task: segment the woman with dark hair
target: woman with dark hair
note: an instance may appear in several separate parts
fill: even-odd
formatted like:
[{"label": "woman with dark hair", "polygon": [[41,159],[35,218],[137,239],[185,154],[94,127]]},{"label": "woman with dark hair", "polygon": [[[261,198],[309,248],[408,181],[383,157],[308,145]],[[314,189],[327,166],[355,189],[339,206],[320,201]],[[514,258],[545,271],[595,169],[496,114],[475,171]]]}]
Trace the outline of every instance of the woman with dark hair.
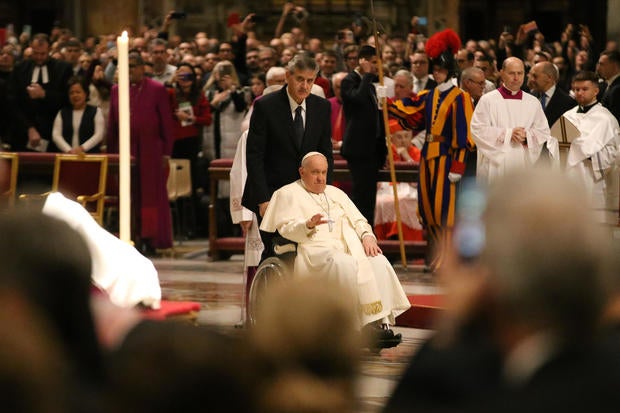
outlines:
[{"label": "woman with dark hair", "polygon": [[[198,153],[202,150],[202,127],[211,125],[212,119],[210,104],[206,97],[202,92],[196,70],[191,64],[183,62],[178,65],[174,79],[174,87],[169,89],[171,96],[171,106],[174,120],[173,131],[174,143],[172,157],[190,160],[190,167],[192,182],[192,190],[193,194],[190,214],[185,216],[183,207],[179,210],[182,226],[187,231],[185,235],[190,236],[196,223],[187,221],[187,217],[196,220],[199,201],[196,190],[202,186],[201,182],[205,180],[198,166]],[[200,227],[205,226],[200,223]]]},{"label": "woman with dark hair", "polygon": [[174,130],[174,134],[173,158],[180,158],[189,159],[193,165],[195,163],[200,147],[201,127],[210,125],[212,120],[209,102],[201,91],[194,67],[188,63],[179,63],[175,76],[175,87],[169,90],[171,94],[172,100],[171,104],[175,121]]},{"label": "woman with dark hair", "polygon": [[88,152],[99,152],[99,145],[104,138],[105,128],[105,122],[101,108],[86,104],[89,94],[89,88],[83,78],[79,77],[73,77],[68,82],[69,100],[72,106],[62,108],[58,113],[54,121],[52,135],[53,141],[60,152],[70,153],[74,154]]}]

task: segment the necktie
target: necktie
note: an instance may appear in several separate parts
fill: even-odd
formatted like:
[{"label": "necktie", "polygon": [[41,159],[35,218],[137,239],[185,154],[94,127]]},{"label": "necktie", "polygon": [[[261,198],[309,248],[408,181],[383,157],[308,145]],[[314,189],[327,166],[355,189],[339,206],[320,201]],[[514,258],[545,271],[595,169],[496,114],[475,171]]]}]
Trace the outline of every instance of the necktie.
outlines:
[{"label": "necktie", "polygon": [[298,106],[295,111],[294,124],[294,131],[296,142],[299,148],[301,148],[304,132],[304,128],[302,114],[302,107]]},{"label": "necktie", "polygon": [[577,111],[577,113],[585,113],[586,111],[584,107],[580,106],[579,107]]},{"label": "necktie", "polygon": [[416,88],[415,92],[417,93],[423,90],[423,86],[422,81],[423,80],[419,79],[417,80],[416,81]]},{"label": "necktie", "polygon": [[545,110],[546,109],[547,95],[544,93],[543,93],[540,99],[543,110]]}]

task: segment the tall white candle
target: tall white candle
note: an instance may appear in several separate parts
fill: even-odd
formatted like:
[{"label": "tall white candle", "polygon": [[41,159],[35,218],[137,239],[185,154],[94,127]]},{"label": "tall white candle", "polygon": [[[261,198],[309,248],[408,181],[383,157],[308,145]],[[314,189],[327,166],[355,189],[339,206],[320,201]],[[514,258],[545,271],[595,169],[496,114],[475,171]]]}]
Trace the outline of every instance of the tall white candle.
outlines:
[{"label": "tall white candle", "polygon": [[131,193],[130,156],[130,115],[129,92],[129,73],[128,50],[128,36],[126,31],[123,31],[122,35],[117,38],[118,66],[118,85],[119,107],[119,175],[120,179],[119,186],[119,236],[121,240],[131,243]]}]

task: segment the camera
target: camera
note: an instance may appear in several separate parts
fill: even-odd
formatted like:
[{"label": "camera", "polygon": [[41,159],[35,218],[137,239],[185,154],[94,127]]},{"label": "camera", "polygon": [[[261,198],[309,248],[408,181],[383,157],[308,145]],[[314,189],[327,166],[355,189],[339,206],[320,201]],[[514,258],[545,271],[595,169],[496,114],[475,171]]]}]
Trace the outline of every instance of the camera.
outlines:
[{"label": "camera", "polygon": [[170,15],[170,19],[184,19],[187,17],[187,13],[185,12],[172,12]]}]

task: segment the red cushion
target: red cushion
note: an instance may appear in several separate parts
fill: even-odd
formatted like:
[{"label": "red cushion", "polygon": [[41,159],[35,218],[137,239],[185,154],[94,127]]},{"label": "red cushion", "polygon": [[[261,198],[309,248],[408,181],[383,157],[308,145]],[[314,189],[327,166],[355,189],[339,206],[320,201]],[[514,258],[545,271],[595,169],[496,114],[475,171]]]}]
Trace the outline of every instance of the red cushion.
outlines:
[{"label": "red cushion", "polygon": [[188,315],[194,312],[198,312],[201,307],[200,303],[187,301],[173,301],[161,300],[161,309],[155,310],[151,309],[143,310],[143,314],[145,318],[160,320],[181,315]]}]

